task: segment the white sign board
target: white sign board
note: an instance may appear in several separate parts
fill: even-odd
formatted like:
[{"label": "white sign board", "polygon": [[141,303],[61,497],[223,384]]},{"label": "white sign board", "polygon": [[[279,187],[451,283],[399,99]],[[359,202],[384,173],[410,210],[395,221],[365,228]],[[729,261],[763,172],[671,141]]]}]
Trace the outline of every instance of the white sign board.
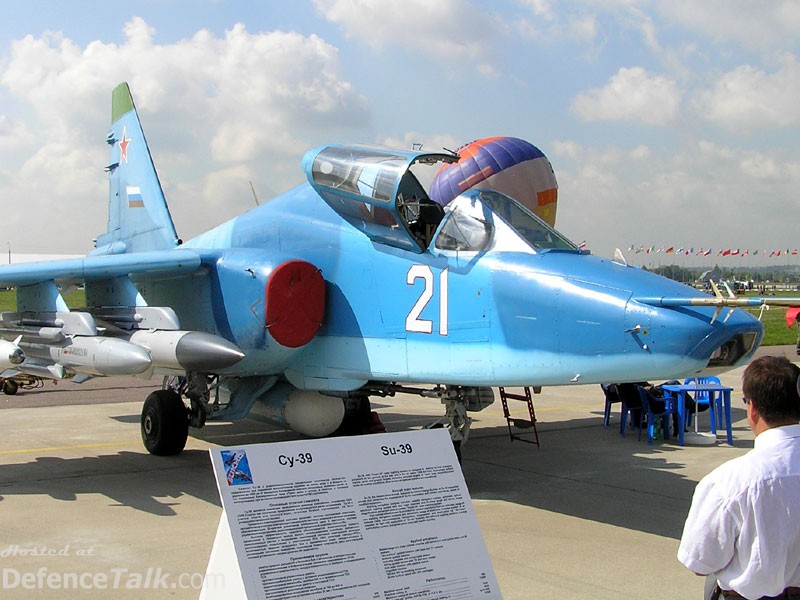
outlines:
[{"label": "white sign board", "polygon": [[[376,599],[389,600],[478,598],[495,599],[502,597],[473,511],[471,501],[447,431],[440,429],[409,432],[264,444],[209,450],[240,575],[230,568],[225,576],[240,577],[248,599]],[[225,523],[221,523],[208,572],[225,564]]]}]

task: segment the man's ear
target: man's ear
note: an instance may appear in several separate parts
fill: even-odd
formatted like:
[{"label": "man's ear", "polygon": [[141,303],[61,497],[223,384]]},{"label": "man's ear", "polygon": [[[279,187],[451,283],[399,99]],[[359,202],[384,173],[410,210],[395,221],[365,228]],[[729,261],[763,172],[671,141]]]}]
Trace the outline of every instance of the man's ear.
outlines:
[{"label": "man's ear", "polygon": [[748,401],[746,404],[746,408],[747,416],[748,421],[752,426],[756,424],[760,421],[760,416],[752,401]]}]

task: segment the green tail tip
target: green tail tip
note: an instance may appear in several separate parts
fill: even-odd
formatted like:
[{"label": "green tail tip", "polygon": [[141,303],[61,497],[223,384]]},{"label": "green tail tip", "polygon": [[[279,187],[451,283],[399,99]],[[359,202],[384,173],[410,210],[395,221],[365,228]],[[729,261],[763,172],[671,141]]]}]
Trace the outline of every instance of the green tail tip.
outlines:
[{"label": "green tail tip", "polygon": [[126,113],[134,109],[134,105],[128,84],[124,82],[118,85],[112,92],[112,124],[121,118]]}]

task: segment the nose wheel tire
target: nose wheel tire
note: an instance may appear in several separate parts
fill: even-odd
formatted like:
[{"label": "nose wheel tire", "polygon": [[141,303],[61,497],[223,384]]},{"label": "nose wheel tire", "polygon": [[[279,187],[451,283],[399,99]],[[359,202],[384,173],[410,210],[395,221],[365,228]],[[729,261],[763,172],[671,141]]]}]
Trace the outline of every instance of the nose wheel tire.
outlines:
[{"label": "nose wheel tire", "polygon": [[152,454],[162,456],[176,455],[184,449],[188,437],[189,417],[188,410],[180,396],[174,391],[170,389],[153,391],[144,402],[141,415],[141,435],[145,448]]},{"label": "nose wheel tire", "polygon": [[5,379],[2,383],[2,391],[7,395],[15,395],[18,390],[18,383],[10,379]]}]

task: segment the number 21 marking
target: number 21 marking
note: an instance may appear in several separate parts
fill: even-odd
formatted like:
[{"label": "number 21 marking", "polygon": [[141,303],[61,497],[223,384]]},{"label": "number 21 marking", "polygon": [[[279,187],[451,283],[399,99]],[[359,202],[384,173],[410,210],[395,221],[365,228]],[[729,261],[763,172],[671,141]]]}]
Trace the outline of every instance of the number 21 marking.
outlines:
[{"label": "number 21 marking", "polygon": [[[422,279],[424,283],[422,292],[406,318],[405,326],[407,331],[431,334],[433,330],[433,320],[419,318],[421,314],[432,298],[434,293],[434,275],[432,269],[427,265],[418,264],[412,266],[408,271],[406,281],[408,285],[414,285],[417,279]],[[439,334],[444,336],[448,335],[448,268],[439,273]]]}]

